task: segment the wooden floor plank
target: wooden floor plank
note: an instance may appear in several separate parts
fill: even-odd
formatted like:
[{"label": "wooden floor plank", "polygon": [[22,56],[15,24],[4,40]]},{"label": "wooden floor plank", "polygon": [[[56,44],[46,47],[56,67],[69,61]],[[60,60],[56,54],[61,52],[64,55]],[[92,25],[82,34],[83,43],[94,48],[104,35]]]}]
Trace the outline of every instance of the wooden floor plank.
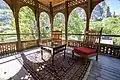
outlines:
[{"label": "wooden floor plank", "polygon": [[[120,80],[120,59],[113,58],[111,57],[105,56],[101,55],[103,56],[99,56],[99,61],[97,61],[99,62],[95,61],[95,57],[94,56],[91,60],[93,61],[93,64],[89,74],[87,80]],[[22,78],[20,77],[24,77],[26,76],[21,76],[20,74],[24,75],[28,75],[27,70],[26,72],[23,68],[20,73],[13,77],[15,80],[18,80]],[[0,61],[0,64],[2,64],[5,62],[2,61],[2,63]],[[78,80],[79,76],[78,79],[76,76],[76,79],[74,78],[75,79],[73,80]],[[11,60],[7,59],[9,61],[6,61],[7,63]],[[33,52],[30,54],[35,54]],[[32,77],[31,80],[34,80]],[[13,57],[12,59],[14,60]]]},{"label": "wooden floor plank", "polygon": [[91,67],[90,73],[87,79],[88,80],[120,80],[120,59],[118,59],[106,56],[100,56],[99,59],[99,61],[97,62],[94,60],[95,58],[90,59],[94,62],[93,63],[92,68]]}]

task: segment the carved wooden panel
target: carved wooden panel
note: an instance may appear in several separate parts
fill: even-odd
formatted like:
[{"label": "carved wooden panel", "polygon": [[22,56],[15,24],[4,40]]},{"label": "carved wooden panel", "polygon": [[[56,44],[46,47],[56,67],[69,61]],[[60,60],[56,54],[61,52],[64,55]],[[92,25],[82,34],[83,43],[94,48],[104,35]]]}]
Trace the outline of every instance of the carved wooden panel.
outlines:
[{"label": "carved wooden panel", "polygon": [[61,12],[60,11],[65,9],[65,4],[62,4],[58,5],[54,7],[53,8],[53,13],[57,12]]},{"label": "carved wooden panel", "polygon": [[52,31],[52,40],[53,44],[62,44],[62,31],[55,30],[57,31]]},{"label": "carved wooden panel", "polygon": [[29,41],[22,41],[23,49],[25,49],[37,46],[37,40],[33,40]]},{"label": "carved wooden panel", "polygon": [[22,2],[27,3],[33,5],[35,5],[35,1],[33,0],[19,0]]},{"label": "carved wooden panel", "polygon": [[103,55],[108,55],[120,58],[120,46],[114,45],[105,44],[101,44],[100,51]]},{"label": "carved wooden panel", "polygon": [[17,42],[11,42],[7,43],[0,43],[0,56],[3,55],[1,56],[9,54],[13,52],[16,52],[17,51],[16,46]]},{"label": "carved wooden panel", "polygon": [[78,4],[82,4],[88,1],[86,0],[72,0],[68,2],[68,7],[70,7],[74,6]]},{"label": "carved wooden panel", "polygon": [[44,39],[40,41],[39,44],[40,45],[50,45],[52,41],[52,39]]},{"label": "carved wooden panel", "polygon": [[61,3],[65,2],[65,0],[37,0],[47,6],[51,5],[50,4],[51,1],[53,6],[54,6]]},{"label": "carved wooden panel", "polygon": [[50,12],[50,9],[47,7],[39,3],[39,9],[41,9],[45,11]]},{"label": "carved wooden panel", "polygon": [[[103,55],[107,55],[115,57],[120,58],[120,46],[114,45],[104,44],[100,44],[100,51],[99,52]],[[68,42],[68,46],[71,47],[77,47],[82,46],[82,42],[81,41],[69,40]]]}]

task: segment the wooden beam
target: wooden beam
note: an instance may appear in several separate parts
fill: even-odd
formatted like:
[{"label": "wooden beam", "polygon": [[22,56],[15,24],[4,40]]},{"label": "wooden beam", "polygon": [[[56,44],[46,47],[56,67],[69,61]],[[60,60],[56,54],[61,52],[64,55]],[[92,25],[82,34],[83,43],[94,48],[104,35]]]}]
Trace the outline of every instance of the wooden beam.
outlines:
[{"label": "wooden beam", "polygon": [[52,37],[53,25],[53,11],[52,2],[50,2],[50,18],[51,30],[51,35]]},{"label": "wooden beam", "polygon": [[89,23],[90,19],[90,16],[92,11],[91,10],[92,6],[91,1],[93,0],[88,0],[87,8],[86,17],[86,21],[87,19],[86,23],[86,27],[85,31],[88,31],[89,29],[89,25],[90,21]]},{"label": "wooden beam", "polygon": [[37,0],[35,0],[35,14],[37,25],[38,32],[36,33],[38,33],[38,37],[37,44],[39,47],[39,42],[41,38],[40,35],[40,26],[39,15],[40,15],[39,12],[39,5]]},{"label": "wooden beam", "polygon": [[17,46],[16,44],[17,48],[17,51],[21,51],[23,48],[21,41],[20,34],[19,21],[19,15],[18,17],[19,13],[19,10],[20,6],[19,8],[20,4],[19,4],[15,1],[12,0],[14,10],[13,8],[13,11],[15,19],[15,23],[17,36]]},{"label": "wooden beam", "polygon": [[68,1],[66,1],[65,4],[65,37],[66,43],[67,45],[68,35]]},{"label": "wooden beam", "polygon": [[65,2],[66,1],[62,1],[58,3],[53,5],[53,7],[57,6],[61,4],[64,4]]}]

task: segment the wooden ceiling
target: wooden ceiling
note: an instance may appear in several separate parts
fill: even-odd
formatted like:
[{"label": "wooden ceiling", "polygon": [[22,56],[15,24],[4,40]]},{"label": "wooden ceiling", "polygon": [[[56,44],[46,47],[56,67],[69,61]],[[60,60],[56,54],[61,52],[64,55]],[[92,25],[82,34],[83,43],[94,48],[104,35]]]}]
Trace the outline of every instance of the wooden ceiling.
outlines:
[{"label": "wooden ceiling", "polygon": [[38,1],[47,6],[50,6],[50,2],[52,2],[53,7],[54,6],[65,2],[67,0],[38,0]]}]

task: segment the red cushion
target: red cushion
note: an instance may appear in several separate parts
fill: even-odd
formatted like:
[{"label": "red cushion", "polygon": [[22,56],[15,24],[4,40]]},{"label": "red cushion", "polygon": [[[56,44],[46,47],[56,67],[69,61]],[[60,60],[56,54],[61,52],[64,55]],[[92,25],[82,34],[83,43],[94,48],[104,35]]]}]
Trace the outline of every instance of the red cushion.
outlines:
[{"label": "red cushion", "polygon": [[87,48],[85,47],[77,47],[79,48],[74,48],[74,51],[79,54],[85,55],[89,55],[94,54],[96,53],[96,49]]}]

